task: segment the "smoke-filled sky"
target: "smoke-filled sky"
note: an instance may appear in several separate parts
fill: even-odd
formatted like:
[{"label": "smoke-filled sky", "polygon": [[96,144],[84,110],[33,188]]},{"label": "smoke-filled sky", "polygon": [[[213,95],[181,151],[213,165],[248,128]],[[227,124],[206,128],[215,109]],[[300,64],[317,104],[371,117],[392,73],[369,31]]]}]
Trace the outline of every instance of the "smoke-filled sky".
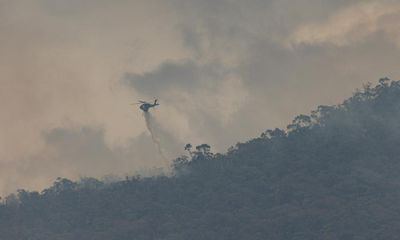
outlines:
[{"label": "smoke-filled sky", "polygon": [[47,186],[58,176],[76,179],[87,176],[99,177],[110,174],[130,174],[140,170],[164,164],[147,131],[142,113],[134,106],[128,104],[140,99],[152,101],[156,96],[161,101],[160,107],[153,112],[162,146],[171,159],[182,152],[184,143],[209,143],[215,151],[224,151],[231,145],[257,136],[266,129],[285,126],[297,114],[309,112],[319,104],[337,104],[366,82],[374,82],[381,77],[400,78],[400,0],[197,0],[20,0],[0,0],[0,194],[6,194],[20,188],[39,190]]}]

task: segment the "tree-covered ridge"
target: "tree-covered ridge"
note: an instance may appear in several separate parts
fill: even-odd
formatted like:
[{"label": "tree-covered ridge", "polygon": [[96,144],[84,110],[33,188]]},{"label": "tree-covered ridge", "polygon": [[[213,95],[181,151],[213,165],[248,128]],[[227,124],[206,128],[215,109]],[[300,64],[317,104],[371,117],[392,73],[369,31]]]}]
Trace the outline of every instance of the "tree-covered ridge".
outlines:
[{"label": "tree-covered ridge", "polygon": [[49,188],[40,193],[21,190],[15,195],[8,196],[0,207],[0,239],[33,239],[37,240],[58,239],[97,239],[172,239],[374,239],[397,239],[400,234],[400,120],[400,81],[394,81],[384,78],[375,86],[367,85],[341,104],[334,106],[321,106],[310,114],[297,116],[286,129],[267,130],[259,137],[233,147],[225,154],[213,154],[206,143],[195,147],[189,144],[185,146],[189,156],[178,157],[173,164],[175,176],[162,176],[150,178],[130,177],[123,181],[108,185],[98,180],[89,178],[76,182],[60,178]]}]

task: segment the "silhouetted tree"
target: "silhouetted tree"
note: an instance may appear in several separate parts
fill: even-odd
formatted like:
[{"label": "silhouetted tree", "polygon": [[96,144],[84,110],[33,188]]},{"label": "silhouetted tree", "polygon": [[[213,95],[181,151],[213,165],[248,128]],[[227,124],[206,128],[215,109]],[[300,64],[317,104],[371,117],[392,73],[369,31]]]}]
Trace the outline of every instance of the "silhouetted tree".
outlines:
[{"label": "silhouetted tree", "polygon": [[187,150],[189,154],[192,158],[192,146],[189,142],[188,144],[186,144],[184,148],[186,152]]}]

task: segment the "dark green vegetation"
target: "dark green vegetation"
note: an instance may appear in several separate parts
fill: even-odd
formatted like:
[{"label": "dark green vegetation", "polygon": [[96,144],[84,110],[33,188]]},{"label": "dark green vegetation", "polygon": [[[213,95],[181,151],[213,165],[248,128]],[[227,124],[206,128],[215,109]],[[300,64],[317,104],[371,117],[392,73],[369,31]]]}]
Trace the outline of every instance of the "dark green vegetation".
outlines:
[{"label": "dark green vegetation", "polygon": [[0,239],[9,240],[62,240],[66,239],[83,240],[167,239],[171,240],[222,239],[302,239],[306,240],[317,239],[398,239],[400,235],[400,82],[381,79],[376,87],[367,85],[342,104],[335,106],[321,106],[309,116],[301,115],[295,118],[286,131],[278,129],[266,131],[258,138],[237,145],[229,150],[227,154],[212,154],[208,145],[200,145],[194,151],[190,145],[185,146],[191,156],[178,158],[174,163],[175,177],[134,178],[108,185],[94,179],[85,179],[77,183],[64,179],[58,179],[53,186],[40,193],[35,192],[19,191],[17,195],[9,196],[0,209]]}]

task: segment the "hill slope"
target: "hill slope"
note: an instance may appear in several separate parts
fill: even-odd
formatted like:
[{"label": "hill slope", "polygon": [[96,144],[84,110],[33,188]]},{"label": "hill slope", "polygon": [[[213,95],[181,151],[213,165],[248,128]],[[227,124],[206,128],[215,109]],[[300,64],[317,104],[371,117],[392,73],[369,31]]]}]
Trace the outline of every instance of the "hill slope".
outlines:
[{"label": "hill slope", "polygon": [[381,79],[375,88],[368,85],[338,106],[321,106],[310,115],[298,115],[285,131],[280,129],[268,130],[259,137],[233,147],[224,155],[211,153],[208,145],[204,144],[193,150],[187,145],[192,157],[180,157],[174,161],[175,176],[150,178],[133,177],[121,182],[108,185],[94,179],[84,179],[77,183],[66,179],[58,179],[53,186],[40,193],[21,190],[16,196],[10,196],[0,207],[0,239],[62,240],[71,239],[79,240],[126,239],[249,239],[397,239],[400,234],[400,115],[400,82]]}]

